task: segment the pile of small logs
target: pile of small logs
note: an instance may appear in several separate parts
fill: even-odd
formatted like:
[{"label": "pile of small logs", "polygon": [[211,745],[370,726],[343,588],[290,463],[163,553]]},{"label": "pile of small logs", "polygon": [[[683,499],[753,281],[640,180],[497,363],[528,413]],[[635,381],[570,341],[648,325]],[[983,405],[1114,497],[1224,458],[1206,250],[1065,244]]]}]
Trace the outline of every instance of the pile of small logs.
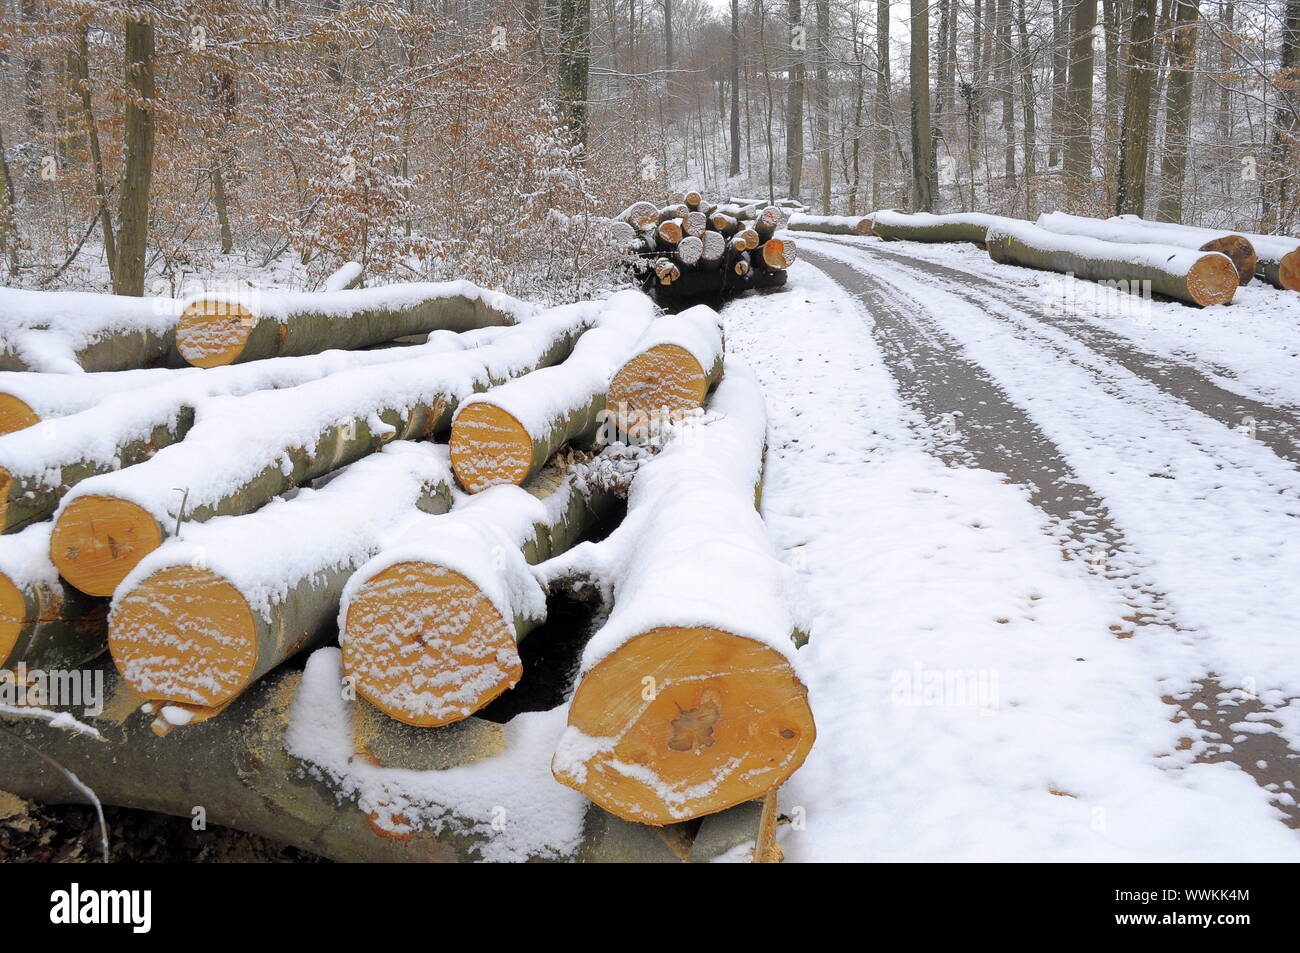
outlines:
[{"label": "pile of small logs", "polygon": [[613,240],[626,252],[635,256],[635,270],[647,291],[653,293],[662,304],[690,299],[729,297],[747,290],[784,286],[787,270],[796,258],[795,241],[774,236],[786,223],[789,211],[776,205],[713,203],[696,190],[685,191],[680,202],[661,207],[647,201],[638,201],[616,216],[611,225]]}]

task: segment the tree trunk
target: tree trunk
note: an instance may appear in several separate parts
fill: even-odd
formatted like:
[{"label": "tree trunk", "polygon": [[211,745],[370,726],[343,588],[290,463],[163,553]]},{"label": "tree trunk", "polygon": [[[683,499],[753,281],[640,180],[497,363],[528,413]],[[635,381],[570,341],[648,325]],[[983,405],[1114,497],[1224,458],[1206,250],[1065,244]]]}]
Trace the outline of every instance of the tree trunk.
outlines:
[{"label": "tree trunk", "polygon": [[800,195],[804,145],[803,140],[803,112],[805,95],[804,82],[804,57],[806,42],[802,24],[801,0],[787,0],[787,9],[790,25],[790,35],[788,59],[786,118],[786,146],[788,197],[797,200]]},{"label": "tree trunk", "polygon": [[998,52],[996,71],[1002,118],[1002,128],[1004,136],[1004,195],[1011,195],[1016,189],[1016,140],[1014,116],[1014,84],[1012,76],[1013,45],[1012,40],[1012,13],[1011,0],[997,0],[996,36]]},{"label": "tree trunk", "polygon": [[740,43],[739,0],[731,0],[731,35],[730,66],[731,88],[730,119],[730,158],[729,175],[733,177],[738,176],[741,170],[740,153],[741,146],[740,93]]},{"label": "tree trunk", "polygon": [[134,585],[116,596],[109,628],[109,649],[122,678],[143,697],[196,709],[195,716],[223,707],[290,656],[332,634],[344,586],[355,570],[381,550],[385,536],[420,512],[445,513],[452,504],[451,474],[444,447],[399,443],[352,465],[321,489],[271,503],[254,513],[187,529],[187,534],[141,561]]},{"label": "tree trunk", "polygon": [[1092,110],[1094,62],[1093,36],[1097,17],[1097,0],[1073,0],[1073,18],[1071,26],[1071,50],[1068,74],[1068,98],[1063,167],[1065,185],[1071,201],[1077,204],[1089,200],[1092,183]]},{"label": "tree trunk", "polygon": [[931,123],[929,77],[929,21],[927,0],[911,0],[911,35],[910,68],[912,175],[912,211],[932,211],[934,206],[935,188],[935,174]]},{"label": "tree trunk", "polygon": [[871,216],[816,216],[797,214],[792,216],[786,227],[789,231],[803,231],[816,233],[863,236],[871,233]]},{"label": "tree trunk", "polygon": [[1162,156],[1160,197],[1156,217],[1161,221],[1180,222],[1183,215],[1183,194],[1188,153],[1196,52],[1197,22],[1200,0],[1175,0],[1173,43],[1170,74],[1166,92],[1166,119],[1165,144]]},{"label": "tree trunk", "polygon": [[820,152],[821,178],[821,191],[823,214],[829,215],[831,211],[832,175],[830,133],[830,116],[829,41],[830,25],[829,0],[816,0],[817,30],[817,45],[816,49],[817,67],[816,83],[817,133]]},{"label": "tree trunk", "polygon": [[1066,117],[1068,102],[1069,25],[1072,21],[1074,0],[1052,0],[1052,75],[1051,130],[1048,162],[1049,168],[1055,168],[1061,160],[1061,152],[1068,123]]},{"label": "tree trunk", "polygon": [[889,153],[890,103],[891,90],[890,69],[890,0],[877,0],[876,13],[876,67],[875,116],[876,122],[872,177],[872,207],[878,207],[883,201],[882,185],[886,174]]},{"label": "tree trunk", "polygon": [[79,19],[76,29],[76,40],[72,58],[92,165],[95,195],[99,206],[98,214],[107,267],[111,280],[116,272],[116,259],[115,242],[97,122],[94,113],[89,72],[88,18]]},{"label": "tree trunk", "polygon": [[1228,256],[1216,252],[1204,253],[1166,246],[1146,244],[1119,244],[1073,235],[1060,235],[1027,223],[1008,221],[989,228],[986,247],[994,261],[1061,273],[1095,281],[1114,283],[1135,293],[1148,283],[1152,292],[1190,304],[1205,306],[1230,303],[1238,285],[1236,269]]},{"label": "tree trunk", "polygon": [[1028,25],[1024,0],[1019,0],[1018,18],[1019,50],[1019,69],[1021,77],[1024,124],[1024,164],[1025,208],[1027,217],[1033,217],[1036,213],[1036,197],[1037,191],[1036,172],[1037,127],[1034,80],[1034,59],[1029,43]]},{"label": "tree trunk", "polygon": [[1152,92],[1155,76],[1155,38],[1156,0],[1134,0],[1134,15],[1130,33],[1128,70],[1126,79],[1116,204],[1116,213],[1142,215],[1146,200],[1146,183]]},{"label": "tree trunk", "polygon": [[1286,0],[1279,61],[1280,69],[1275,85],[1279,96],[1284,101],[1277,107],[1275,115],[1271,178],[1274,184],[1272,208],[1266,211],[1266,224],[1270,230],[1289,230],[1293,218],[1291,180],[1293,173],[1291,158],[1296,126],[1296,104],[1290,93],[1296,83],[1300,69],[1300,0]]},{"label": "tree trunk", "polygon": [[590,310],[565,310],[539,316],[504,333],[491,344],[459,352],[362,368],[301,385],[237,397],[209,421],[199,420],[178,445],[138,466],[83,481],[67,495],[57,515],[50,555],[64,578],[88,595],[110,595],[139,561],[189,522],[252,512],[274,497],[368,455],[392,440],[418,439],[446,431],[459,401],[508,379],[563,360],[595,317]]},{"label": "tree trunk", "polygon": [[[654,826],[703,816],[755,798],[780,785],[801,765],[817,734],[805,690],[790,664],[801,633],[782,597],[788,570],[776,559],[756,506],[760,496],[766,425],[761,388],[748,371],[730,366],[711,403],[707,440],[674,441],[640,469],[623,525],[597,547],[605,591],[614,593],[609,617],[587,646],[569,713],[569,729],[561,740],[552,765],[555,777],[617,816]],[[702,509],[679,490],[683,481],[709,496],[710,504]]]},{"label": "tree trunk", "polygon": [[[1246,233],[1240,235],[1251,243],[1257,256],[1256,276],[1278,289],[1294,291],[1300,291],[1300,241],[1292,237]],[[1125,215],[1121,219],[1126,223],[1156,227],[1164,229],[1176,228],[1202,235],[1208,241],[1223,234],[1211,230],[1146,221],[1136,216]]]},{"label": "tree trunk", "polygon": [[881,210],[868,217],[871,222],[871,233],[887,240],[905,240],[932,243],[967,242],[984,247],[988,227],[1005,220],[999,216],[977,213],[958,213],[942,215],[924,214],[908,214],[886,210]]},{"label": "tree trunk", "polygon": [[144,21],[128,20],[125,29],[125,60],[128,97],[124,132],[125,152],[119,212],[119,229],[115,252],[117,268],[113,280],[114,294],[143,296],[144,288],[155,136],[156,102],[153,24]]}]

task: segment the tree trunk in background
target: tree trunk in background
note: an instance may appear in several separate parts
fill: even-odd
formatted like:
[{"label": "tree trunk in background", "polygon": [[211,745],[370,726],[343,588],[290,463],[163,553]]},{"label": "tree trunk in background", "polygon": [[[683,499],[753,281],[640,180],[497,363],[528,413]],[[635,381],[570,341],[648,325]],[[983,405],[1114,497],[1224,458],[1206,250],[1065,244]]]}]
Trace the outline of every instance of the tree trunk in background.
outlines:
[{"label": "tree trunk in background", "polygon": [[1092,178],[1092,109],[1094,66],[1093,36],[1097,18],[1097,0],[1074,0],[1070,37],[1071,45],[1068,79],[1066,119],[1063,166],[1064,178],[1069,201],[1078,204],[1087,200]]},{"label": "tree trunk in background", "polygon": [[[43,60],[39,56],[27,58],[26,62],[24,90],[26,114],[31,132],[38,135],[44,131],[44,118],[42,88],[42,80],[44,69]],[[36,0],[23,0],[21,7],[21,19],[34,29],[38,28],[41,19]]]},{"label": "tree trunk in background", "polygon": [[[1105,100],[1102,131],[1104,142],[1110,144],[1117,141],[1119,134],[1119,121],[1122,108],[1120,76],[1121,18],[1121,0],[1102,0],[1102,12],[1105,42],[1104,63],[1104,88]],[[1108,208],[1113,205],[1116,191],[1114,183],[1117,159],[1113,148],[1106,148],[1102,154],[1103,178],[1107,191],[1106,203]]]},{"label": "tree trunk in background", "polygon": [[1024,125],[1024,142],[1023,179],[1026,193],[1025,204],[1026,217],[1032,220],[1036,214],[1035,190],[1037,126],[1034,83],[1033,56],[1030,46],[1025,0],[1019,0],[1018,16],[1019,52],[1019,69],[1021,78]]},{"label": "tree trunk in background", "polygon": [[786,0],[790,31],[787,54],[790,58],[788,68],[786,118],[786,137],[788,197],[798,200],[800,193],[803,157],[803,105],[805,96],[804,83],[804,56],[806,42],[802,27],[801,0]]},{"label": "tree trunk in background", "polygon": [[1277,107],[1270,176],[1276,183],[1272,207],[1265,205],[1264,231],[1288,230],[1294,218],[1289,203],[1293,201],[1290,185],[1292,147],[1294,143],[1296,121],[1294,100],[1289,102],[1288,90],[1300,77],[1300,4],[1300,0],[1287,0],[1280,52],[1280,74],[1275,82],[1284,101]]},{"label": "tree trunk in background", "polygon": [[875,153],[873,162],[872,201],[873,208],[879,208],[883,200],[882,182],[886,174],[889,143],[888,135],[890,102],[890,0],[877,0],[876,11],[876,42],[877,76],[875,109],[876,129]]},{"label": "tree trunk in background", "polygon": [[832,185],[832,176],[830,134],[829,38],[830,28],[829,0],[816,0],[817,26],[817,70],[816,85],[817,131],[821,169],[822,210],[824,215],[831,215]]},{"label": "tree trunk in background", "polygon": [[1129,64],[1126,78],[1115,213],[1142,215],[1145,207],[1147,158],[1149,145],[1150,124],[1149,119],[1155,73],[1155,48],[1154,31],[1156,16],[1156,0],[1135,0],[1134,12],[1129,41]]},{"label": "tree trunk in background", "polygon": [[997,0],[996,23],[997,53],[996,81],[1001,102],[1001,123],[1005,138],[1004,165],[1004,191],[1016,189],[1016,140],[1015,131],[1012,66],[1011,15],[1011,0]]},{"label": "tree trunk in background", "polygon": [[128,95],[124,128],[125,158],[120,198],[119,227],[116,246],[117,269],[113,279],[114,294],[143,296],[144,287],[155,135],[155,74],[154,27],[148,22],[128,20],[125,30],[125,64]]},{"label": "tree trunk in background", "polygon": [[911,0],[911,40],[910,63],[912,177],[912,211],[934,211],[934,163],[930,108],[929,71],[929,33],[928,0]]},{"label": "tree trunk in background", "polygon": [[585,153],[588,132],[587,111],[590,47],[590,0],[560,0],[560,18],[559,27],[561,50],[559,72],[561,100],[564,104],[569,129],[580,150]]},{"label": "tree trunk in background", "polygon": [[[230,156],[230,150],[222,144],[214,150],[210,177],[213,201],[219,224],[222,254],[230,254],[233,250],[233,241],[229,213],[229,200],[225,182],[224,168]],[[212,97],[225,123],[220,141],[225,142],[224,133],[228,131],[233,120],[236,106],[236,90],[235,79],[230,73],[222,72],[213,77]]]},{"label": "tree trunk in background", "polygon": [[1160,221],[1181,222],[1183,214],[1183,194],[1189,146],[1189,134],[1196,54],[1197,24],[1200,0],[1176,0],[1171,69],[1166,95],[1166,124],[1164,152],[1162,156],[1160,197],[1156,217]]},{"label": "tree trunk in background", "polygon": [[17,227],[16,198],[10,170],[5,153],[2,130],[0,133],[0,253],[4,253],[9,261],[10,280],[16,282],[16,276],[19,269],[19,250],[20,238]]},{"label": "tree trunk in background", "polygon": [[741,168],[740,155],[741,124],[740,119],[740,45],[739,0],[731,0],[731,56],[730,69],[731,83],[730,128],[731,145],[729,175],[738,177]]},{"label": "tree trunk in background", "polygon": [[86,129],[87,143],[91,159],[95,193],[99,206],[98,214],[107,267],[111,278],[116,274],[116,256],[114,235],[97,122],[94,114],[89,72],[88,18],[82,18],[76,26],[76,39],[72,56],[72,65]]},{"label": "tree trunk in background", "polygon": [[1052,93],[1048,164],[1053,169],[1060,161],[1066,123],[1069,46],[1069,25],[1072,13],[1072,0],[1052,0]]}]

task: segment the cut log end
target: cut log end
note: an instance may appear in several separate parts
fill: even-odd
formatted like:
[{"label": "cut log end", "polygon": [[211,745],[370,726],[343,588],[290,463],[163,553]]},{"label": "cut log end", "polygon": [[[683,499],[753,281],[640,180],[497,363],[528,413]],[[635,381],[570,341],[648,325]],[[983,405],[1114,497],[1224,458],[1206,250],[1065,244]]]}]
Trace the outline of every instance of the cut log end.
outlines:
[{"label": "cut log end", "polygon": [[189,304],[177,322],[176,347],[181,356],[191,365],[206,368],[228,365],[237,360],[246,345],[254,323],[251,313],[240,304],[202,299]]},{"label": "cut log end", "polygon": [[98,495],[88,495],[74,500],[57,519],[51,536],[50,556],[62,577],[85,594],[97,596],[111,596],[118,585],[144,556],[158,548],[163,540],[163,530],[152,514],[136,504],[116,498]]},{"label": "cut log end", "polygon": [[1232,261],[1222,254],[1207,254],[1196,261],[1188,271],[1186,282],[1188,293],[1198,305],[1205,306],[1231,303],[1238,286],[1237,270]]},{"label": "cut log end", "polygon": [[519,681],[522,671],[515,631],[484,592],[465,575],[434,563],[409,561],[393,565],[365,581],[347,606],[342,645],[344,671],[359,694],[386,714],[406,724],[425,727],[441,726],[466,718]]},{"label": "cut log end", "polygon": [[782,269],[787,269],[794,263],[796,256],[796,248],[794,240],[783,240],[772,238],[763,245],[761,250],[763,261],[769,268]]},{"label": "cut log end", "polygon": [[1257,256],[1253,244],[1242,235],[1230,234],[1212,240],[1201,246],[1200,251],[1216,251],[1227,255],[1232,261],[1237,271],[1239,285],[1247,285],[1253,278],[1257,268]]},{"label": "cut log end", "polygon": [[1284,290],[1300,291],[1300,248],[1283,255],[1278,268],[1278,281]]},{"label": "cut log end", "polygon": [[116,601],[109,623],[109,649],[116,668],[126,682],[144,698],[209,708],[226,705],[252,681],[258,662],[259,641],[253,612],[238,589],[215,571],[191,566],[179,566],[157,571]]},{"label": "cut log end", "polygon": [[26,616],[26,607],[23,594],[7,575],[0,573],[0,667],[4,667],[22,632]]},{"label": "cut log end", "polygon": [[494,485],[523,483],[532,469],[534,446],[533,440],[527,430],[512,414],[492,403],[478,402],[467,405],[458,413],[453,423],[449,449],[453,472],[458,482],[467,492],[478,493]]},{"label": "cut log end", "polygon": [[763,643],[717,629],[669,627],[652,630],[631,639],[592,668],[581,681],[569,713],[570,732],[580,732],[579,742],[558,752],[552,770],[559,781],[582,792],[600,807],[626,820],[660,826],[713,813],[760,796],[784,782],[802,764],[816,737],[807,692],[784,655]]},{"label": "cut log end", "polygon": [[633,357],[612,378],[607,394],[607,406],[618,415],[620,421],[629,424],[638,422],[647,414],[664,414],[670,417],[702,405],[710,384],[707,372],[693,354],[679,345],[667,343],[657,345]]},{"label": "cut log end", "polygon": [[41,419],[26,402],[12,395],[5,393],[0,393],[0,435],[16,432],[39,423]]}]

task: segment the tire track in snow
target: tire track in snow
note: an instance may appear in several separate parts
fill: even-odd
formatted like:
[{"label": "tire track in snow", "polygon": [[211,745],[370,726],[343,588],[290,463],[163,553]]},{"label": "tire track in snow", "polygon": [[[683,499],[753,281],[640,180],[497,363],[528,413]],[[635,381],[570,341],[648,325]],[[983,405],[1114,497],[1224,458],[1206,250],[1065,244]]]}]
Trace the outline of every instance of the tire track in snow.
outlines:
[{"label": "tire track in snow", "polygon": [[[1016,403],[986,369],[968,356],[962,344],[941,328],[917,297],[900,292],[886,277],[879,277],[832,257],[811,252],[804,245],[804,258],[861,301],[874,318],[873,334],[904,399],[926,419],[933,453],[950,465],[977,467],[1001,473],[1029,490],[1031,501],[1056,521],[1063,531],[1060,541],[1069,557],[1086,560],[1101,546],[1105,553],[1105,577],[1120,589],[1133,612],[1125,620],[1131,628],[1111,627],[1120,638],[1130,637],[1140,625],[1146,638],[1163,628],[1175,637],[1179,628],[1164,593],[1152,581],[1141,556],[1115,522],[1105,500],[1073,471],[1064,453],[1026,410]],[[1300,760],[1279,734],[1242,731],[1241,724],[1269,719],[1270,709],[1247,693],[1226,691],[1212,675],[1199,681],[1195,691],[1167,699],[1198,727],[1209,744],[1199,757],[1205,761],[1227,760],[1243,769],[1263,788],[1275,792],[1300,789]],[[1300,827],[1300,811],[1284,797],[1278,806],[1286,813],[1288,826]]]},{"label": "tire track in snow", "polygon": [[1139,349],[1131,339],[1069,313],[1048,314],[1027,296],[986,276],[877,247],[825,235],[811,240],[813,246],[822,241],[889,261],[929,280],[938,279],[947,291],[981,307],[986,303],[970,292],[970,285],[978,285],[984,293],[1004,304],[1033,324],[1050,327],[1201,413],[1231,428],[1241,427],[1246,420],[1254,420],[1254,436],[1278,456],[1300,466],[1300,416],[1291,408],[1259,401],[1224,388],[1192,365]]}]

